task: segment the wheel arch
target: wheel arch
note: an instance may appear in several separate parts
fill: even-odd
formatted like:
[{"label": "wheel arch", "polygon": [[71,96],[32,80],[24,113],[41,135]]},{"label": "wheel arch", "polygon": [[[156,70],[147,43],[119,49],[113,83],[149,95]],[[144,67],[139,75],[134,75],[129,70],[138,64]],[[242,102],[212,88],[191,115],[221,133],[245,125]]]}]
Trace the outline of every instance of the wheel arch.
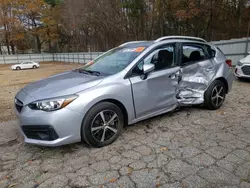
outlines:
[{"label": "wheel arch", "polygon": [[114,104],[120,108],[124,116],[125,125],[127,125],[129,120],[128,113],[128,112],[124,104],[118,100],[116,99],[110,98],[106,98],[108,99],[103,99],[97,102],[93,103],[92,104],[92,105],[88,107],[88,109],[85,114],[87,114],[89,111],[91,109],[96,105],[103,102],[109,102],[113,104]]},{"label": "wheel arch", "polygon": [[227,80],[223,77],[220,77],[214,80],[219,80],[220,81],[225,85],[226,89],[226,93],[228,94],[229,87],[228,84]]},{"label": "wheel arch", "polygon": [[126,107],[122,104],[123,103],[115,99],[105,99],[101,101],[93,105],[93,106],[99,103],[104,102],[109,102],[114,104],[120,108],[124,116],[124,118],[125,122],[124,122],[126,126],[128,123],[128,115]]},{"label": "wheel arch", "polygon": [[[96,105],[103,102],[108,102],[114,104],[119,107],[124,115],[124,125],[127,125],[128,123],[128,114],[127,110],[123,104],[118,100],[117,99],[113,99],[109,98],[110,99],[104,99],[95,103],[90,107],[86,113],[87,114],[90,110],[91,109]],[[90,144],[86,139],[84,136],[82,129],[83,129],[83,124],[84,118],[83,118],[81,126],[81,133],[80,131],[81,139],[82,141],[86,141],[88,145],[89,144],[90,146]]]}]

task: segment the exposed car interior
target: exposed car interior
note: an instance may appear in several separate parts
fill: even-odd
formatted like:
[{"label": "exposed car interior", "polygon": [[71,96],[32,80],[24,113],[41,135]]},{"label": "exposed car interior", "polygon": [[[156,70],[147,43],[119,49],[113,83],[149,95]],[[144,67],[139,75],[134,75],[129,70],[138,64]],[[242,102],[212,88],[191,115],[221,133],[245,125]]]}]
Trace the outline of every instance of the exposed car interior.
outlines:
[{"label": "exposed car interior", "polygon": [[200,51],[198,47],[197,50],[187,49],[185,50],[188,51],[192,50],[191,51],[190,55],[187,54],[187,52],[186,53],[184,48],[183,52],[182,65],[187,65],[192,63],[195,62],[201,61],[205,59],[204,53],[203,52],[201,48]]},{"label": "exposed car interior", "polygon": [[155,70],[159,70],[171,67],[173,64],[173,52],[169,52],[168,50],[160,50],[158,54],[158,60],[156,64],[155,62]]}]

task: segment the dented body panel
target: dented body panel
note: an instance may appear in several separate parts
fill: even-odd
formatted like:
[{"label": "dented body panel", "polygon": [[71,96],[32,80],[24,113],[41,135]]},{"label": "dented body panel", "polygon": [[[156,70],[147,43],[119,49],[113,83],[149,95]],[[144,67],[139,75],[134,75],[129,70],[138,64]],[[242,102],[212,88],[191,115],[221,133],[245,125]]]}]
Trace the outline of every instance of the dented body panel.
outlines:
[{"label": "dented body panel", "polygon": [[215,63],[210,60],[206,60],[201,62],[190,65],[186,67],[181,68],[180,82],[179,83],[178,87],[179,89],[177,94],[178,102],[182,105],[202,104],[204,101],[204,93],[207,88],[209,85],[211,80],[215,77],[216,73]]},{"label": "dented body panel", "polygon": [[[207,59],[203,61],[197,62],[187,66],[179,66],[162,71],[150,73],[147,79],[143,80],[140,76],[129,78],[131,82],[134,103],[135,119],[129,123],[134,123],[144,119],[170,111],[181,106],[200,105],[204,103],[204,95],[209,86],[217,79],[224,79],[227,85],[227,94],[232,89],[233,75],[229,66],[225,63],[226,59],[223,53],[211,44],[211,48],[215,50],[216,54],[214,58]],[[126,68],[128,73],[134,66],[132,62],[131,67]],[[152,51],[157,46],[153,45],[148,51]],[[139,56],[135,64],[141,61]],[[154,81],[152,81],[152,77],[154,77],[157,76]],[[189,41],[187,42],[191,43],[193,42]]]}]

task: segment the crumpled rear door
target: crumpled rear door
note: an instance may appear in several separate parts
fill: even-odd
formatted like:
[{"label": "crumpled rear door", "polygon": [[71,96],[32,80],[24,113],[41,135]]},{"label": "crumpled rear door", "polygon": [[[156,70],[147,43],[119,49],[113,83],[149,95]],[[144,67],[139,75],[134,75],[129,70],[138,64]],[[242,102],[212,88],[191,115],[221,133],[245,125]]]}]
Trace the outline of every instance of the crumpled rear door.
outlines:
[{"label": "crumpled rear door", "polygon": [[199,62],[186,66],[182,67],[181,70],[178,89],[177,96],[178,101],[180,105],[184,105],[201,104],[204,102],[204,95],[205,91],[216,73],[216,66],[215,62],[212,61],[214,60],[205,60],[200,62]]}]

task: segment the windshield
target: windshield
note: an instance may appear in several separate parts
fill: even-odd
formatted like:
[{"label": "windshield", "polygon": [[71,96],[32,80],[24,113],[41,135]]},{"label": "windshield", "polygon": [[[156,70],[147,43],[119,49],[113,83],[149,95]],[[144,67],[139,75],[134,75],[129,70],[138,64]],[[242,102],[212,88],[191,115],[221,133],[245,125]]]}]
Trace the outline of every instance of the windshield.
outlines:
[{"label": "windshield", "polygon": [[102,55],[96,59],[88,63],[83,67],[80,69],[83,70],[94,72],[99,72],[100,74],[107,75],[112,75],[117,73],[121,71],[125,68],[138,56],[147,48],[145,47],[117,47]]}]

